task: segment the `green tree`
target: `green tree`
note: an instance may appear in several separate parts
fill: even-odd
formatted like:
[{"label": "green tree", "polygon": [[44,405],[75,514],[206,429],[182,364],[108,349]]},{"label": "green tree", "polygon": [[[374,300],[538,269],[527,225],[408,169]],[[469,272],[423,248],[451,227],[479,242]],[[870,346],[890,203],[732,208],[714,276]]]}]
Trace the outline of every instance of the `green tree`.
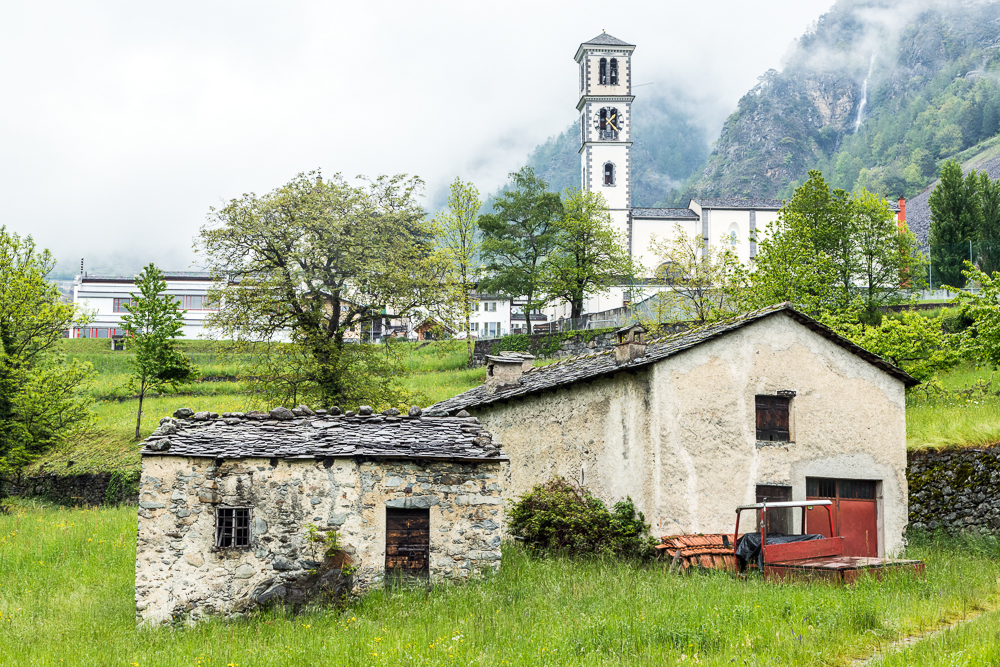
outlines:
[{"label": "green tree", "polygon": [[582,316],[585,298],[600,293],[615,285],[632,284],[635,272],[625,239],[613,228],[606,202],[600,193],[571,189],[566,191],[562,213],[554,224],[555,236],[553,247],[543,264],[542,283],[545,296],[550,299],[564,299],[571,305],[571,317],[575,319]]},{"label": "green tree", "polygon": [[943,315],[933,318],[925,317],[914,311],[904,311],[895,316],[886,317],[878,324],[866,324],[861,321],[863,313],[849,311],[836,314],[827,313],[819,317],[822,321],[859,346],[891,362],[922,382],[936,382],[939,373],[949,370],[959,363],[959,357],[954,336],[943,331]]},{"label": "green tree", "polygon": [[965,281],[979,285],[979,292],[960,291],[953,286],[944,286],[948,289],[954,290],[958,293],[953,303],[963,307],[963,313],[972,318],[973,322],[960,334],[960,348],[962,357],[990,365],[994,368],[1000,367],[1000,271],[989,275],[966,261],[963,272]]},{"label": "green tree", "polygon": [[753,309],[781,301],[789,301],[807,312],[839,311],[860,308],[864,320],[878,323],[884,306],[902,303],[907,298],[901,288],[921,284],[923,274],[915,237],[903,226],[899,225],[885,200],[863,189],[854,197],[841,190],[831,190],[818,172],[812,171],[807,183],[795,190],[792,198],[779,212],[778,220],[758,242],[758,251],[752,270],[744,278],[749,284],[743,296],[735,295]]},{"label": "green tree", "polygon": [[139,294],[131,293],[129,303],[125,306],[128,312],[120,319],[128,339],[126,344],[132,353],[129,386],[138,394],[138,402],[135,432],[135,439],[139,440],[144,397],[148,391],[160,391],[193,381],[198,377],[198,371],[187,356],[176,348],[176,339],[182,334],[183,322],[183,313],[174,297],[165,293],[167,285],[160,270],[152,263],[145,267],[135,281]]},{"label": "green tree", "polygon": [[453,298],[458,310],[459,318],[467,335],[468,362],[471,367],[473,356],[473,345],[470,333],[473,294],[478,276],[480,243],[477,237],[477,221],[482,204],[478,191],[472,183],[464,183],[457,177],[451,186],[447,210],[440,212],[435,218],[441,237],[441,244],[446,252],[449,268],[449,282],[457,291]]},{"label": "green tree", "polygon": [[1000,269],[1000,181],[991,179],[984,169],[976,175],[976,187],[979,207],[981,212],[980,219],[981,226],[978,235],[979,240],[977,257],[979,268],[988,275]]},{"label": "green tree", "polygon": [[21,237],[0,226],[0,474],[15,473],[63,437],[84,426],[90,421],[89,400],[80,392],[93,375],[91,364],[77,361],[68,362],[58,351],[59,342],[67,329],[87,321],[72,304],[62,303],[55,285],[46,279],[56,262],[48,251],[38,251],[31,237]]},{"label": "green tree", "polygon": [[904,224],[898,223],[884,198],[863,190],[851,200],[851,228],[850,243],[856,256],[849,294],[859,292],[865,321],[879,322],[883,306],[900,304],[905,298],[900,291],[901,287],[915,288],[923,285],[926,265],[919,251],[916,238]]},{"label": "green tree", "polygon": [[553,249],[556,241],[556,230],[563,208],[559,194],[547,192],[547,182],[536,176],[530,167],[511,174],[511,187],[499,195],[493,202],[493,212],[479,216],[479,227],[483,235],[481,248],[486,276],[481,282],[485,290],[501,294],[512,300],[524,296],[526,300],[524,309],[527,327],[530,333],[530,313],[544,305],[545,293],[543,285],[542,262]]},{"label": "green tree", "polygon": [[941,168],[940,181],[928,198],[931,212],[930,236],[932,271],[935,282],[961,287],[963,278],[963,262],[970,259],[971,243],[979,239],[979,234],[983,227],[982,207],[977,194],[977,177],[973,172],[963,178],[961,166],[956,160],[947,160]]},{"label": "green tree", "polygon": [[325,407],[341,404],[395,405],[406,396],[396,380],[403,371],[395,346],[360,344],[364,335],[388,316],[403,318],[423,307],[434,308],[448,301],[447,258],[436,244],[435,229],[415,200],[423,181],[402,175],[380,177],[353,185],[338,174],[325,182],[314,174],[300,174],[285,185],[262,197],[249,193],[210,213],[211,224],[200,231],[199,246],[218,281],[209,296],[222,307],[209,318],[209,324],[220,337],[233,341],[230,349],[245,361],[247,374],[255,378],[253,388],[262,399],[281,402],[313,401]]},{"label": "green tree", "polygon": [[670,289],[658,292],[650,307],[662,317],[670,306],[675,306],[681,317],[703,323],[722,318],[733,313],[735,305],[730,296],[735,292],[740,273],[740,261],[731,246],[716,247],[706,244],[700,234],[686,235],[681,225],[677,223],[672,238],[660,242],[654,236],[649,249],[657,259],[659,265],[655,274],[656,282]]}]

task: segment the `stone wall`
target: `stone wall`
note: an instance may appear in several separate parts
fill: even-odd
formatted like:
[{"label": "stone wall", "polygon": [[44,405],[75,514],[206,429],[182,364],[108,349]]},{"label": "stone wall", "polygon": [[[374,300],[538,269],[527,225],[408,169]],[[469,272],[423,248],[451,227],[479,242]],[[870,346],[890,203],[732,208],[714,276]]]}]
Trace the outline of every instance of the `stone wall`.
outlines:
[{"label": "stone wall", "polygon": [[59,475],[52,473],[30,476],[5,485],[5,491],[11,495],[41,497],[54,502],[70,506],[83,505],[115,504],[119,503],[134,504],[138,503],[138,471],[132,472],[116,472],[86,473],[75,475]]},{"label": "stone wall", "polygon": [[[514,351],[527,352],[539,358],[563,358],[577,356],[612,349],[615,344],[614,329],[600,329],[575,332],[566,332],[526,335],[511,335],[496,339],[478,340],[474,343],[473,366],[483,366],[486,355],[494,355],[504,351]],[[656,334],[650,333],[647,337],[676,333],[687,330],[692,324],[685,322],[662,325]]]},{"label": "stone wall", "polygon": [[[244,459],[223,461],[177,456],[145,456],[141,481],[136,571],[136,600],[138,620],[147,623],[195,620],[208,613],[237,615],[271,601],[302,604],[317,585],[315,574],[332,565],[307,537],[309,523],[324,531],[336,531],[341,549],[354,568],[350,591],[356,594],[383,581],[386,539],[386,507],[428,508],[430,521],[429,575],[433,579],[464,579],[481,570],[499,568],[502,503],[502,462],[466,463],[339,459],[312,460]],[[215,548],[215,509],[220,506],[252,508],[250,548]]]},{"label": "stone wall", "polygon": [[970,448],[947,450],[930,450],[909,452],[907,475],[910,495],[909,512],[910,529],[944,529],[950,532],[970,531],[977,532],[1000,532],[1000,496],[996,493],[1000,482],[1000,445],[987,448]]}]

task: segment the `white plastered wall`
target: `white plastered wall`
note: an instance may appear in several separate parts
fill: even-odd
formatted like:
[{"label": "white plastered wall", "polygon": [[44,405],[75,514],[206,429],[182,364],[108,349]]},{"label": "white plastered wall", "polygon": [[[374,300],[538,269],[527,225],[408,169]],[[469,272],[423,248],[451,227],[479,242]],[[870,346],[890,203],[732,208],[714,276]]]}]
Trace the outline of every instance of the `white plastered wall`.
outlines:
[{"label": "white plastered wall", "polygon": [[[881,483],[879,553],[888,555],[902,549],[907,512],[904,386],[902,382],[782,314],[777,314],[658,363],[648,370],[583,384],[474,411],[511,458],[510,498],[557,474],[583,482],[608,504],[630,495],[657,535],[733,531],[736,505],[754,501],[756,484],[790,485],[795,499],[804,499],[806,476],[870,479]],[[792,404],[795,443],[757,447],[754,396],[780,390],[796,391]]]}]

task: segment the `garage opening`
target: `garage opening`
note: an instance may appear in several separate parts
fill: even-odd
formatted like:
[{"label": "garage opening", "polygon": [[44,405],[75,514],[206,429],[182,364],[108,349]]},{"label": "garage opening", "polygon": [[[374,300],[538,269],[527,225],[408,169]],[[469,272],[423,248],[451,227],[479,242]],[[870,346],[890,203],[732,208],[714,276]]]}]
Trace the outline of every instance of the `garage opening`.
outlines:
[{"label": "garage opening", "polygon": [[426,579],[429,573],[429,544],[430,526],[428,509],[410,509],[386,508],[386,556],[385,565],[387,582],[404,579]]},{"label": "garage opening", "polygon": [[[832,501],[833,523],[837,534],[844,537],[844,554],[852,556],[878,557],[878,527],[876,489],[877,482],[873,480],[858,480],[806,477],[807,499],[826,499]],[[825,508],[816,508],[807,513],[807,531],[811,533],[820,533],[829,537],[828,521]]]}]

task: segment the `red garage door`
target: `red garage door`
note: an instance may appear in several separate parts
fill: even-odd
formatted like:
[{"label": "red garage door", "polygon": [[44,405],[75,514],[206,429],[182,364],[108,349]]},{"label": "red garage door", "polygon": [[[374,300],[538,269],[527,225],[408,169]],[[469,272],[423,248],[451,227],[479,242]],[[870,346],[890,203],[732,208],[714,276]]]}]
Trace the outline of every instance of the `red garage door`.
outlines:
[{"label": "red garage door", "polygon": [[[807,499],[827,499],[833,502],[833,521],[836,532],[845,538],[845,555],[878,557],[877,525],[876,482],[872,480],[860,480],[817,478],[806,478]],[[823,534],[829,536],[829,522],[825,508],[817,507],[807,513],[807,532]]]}]

